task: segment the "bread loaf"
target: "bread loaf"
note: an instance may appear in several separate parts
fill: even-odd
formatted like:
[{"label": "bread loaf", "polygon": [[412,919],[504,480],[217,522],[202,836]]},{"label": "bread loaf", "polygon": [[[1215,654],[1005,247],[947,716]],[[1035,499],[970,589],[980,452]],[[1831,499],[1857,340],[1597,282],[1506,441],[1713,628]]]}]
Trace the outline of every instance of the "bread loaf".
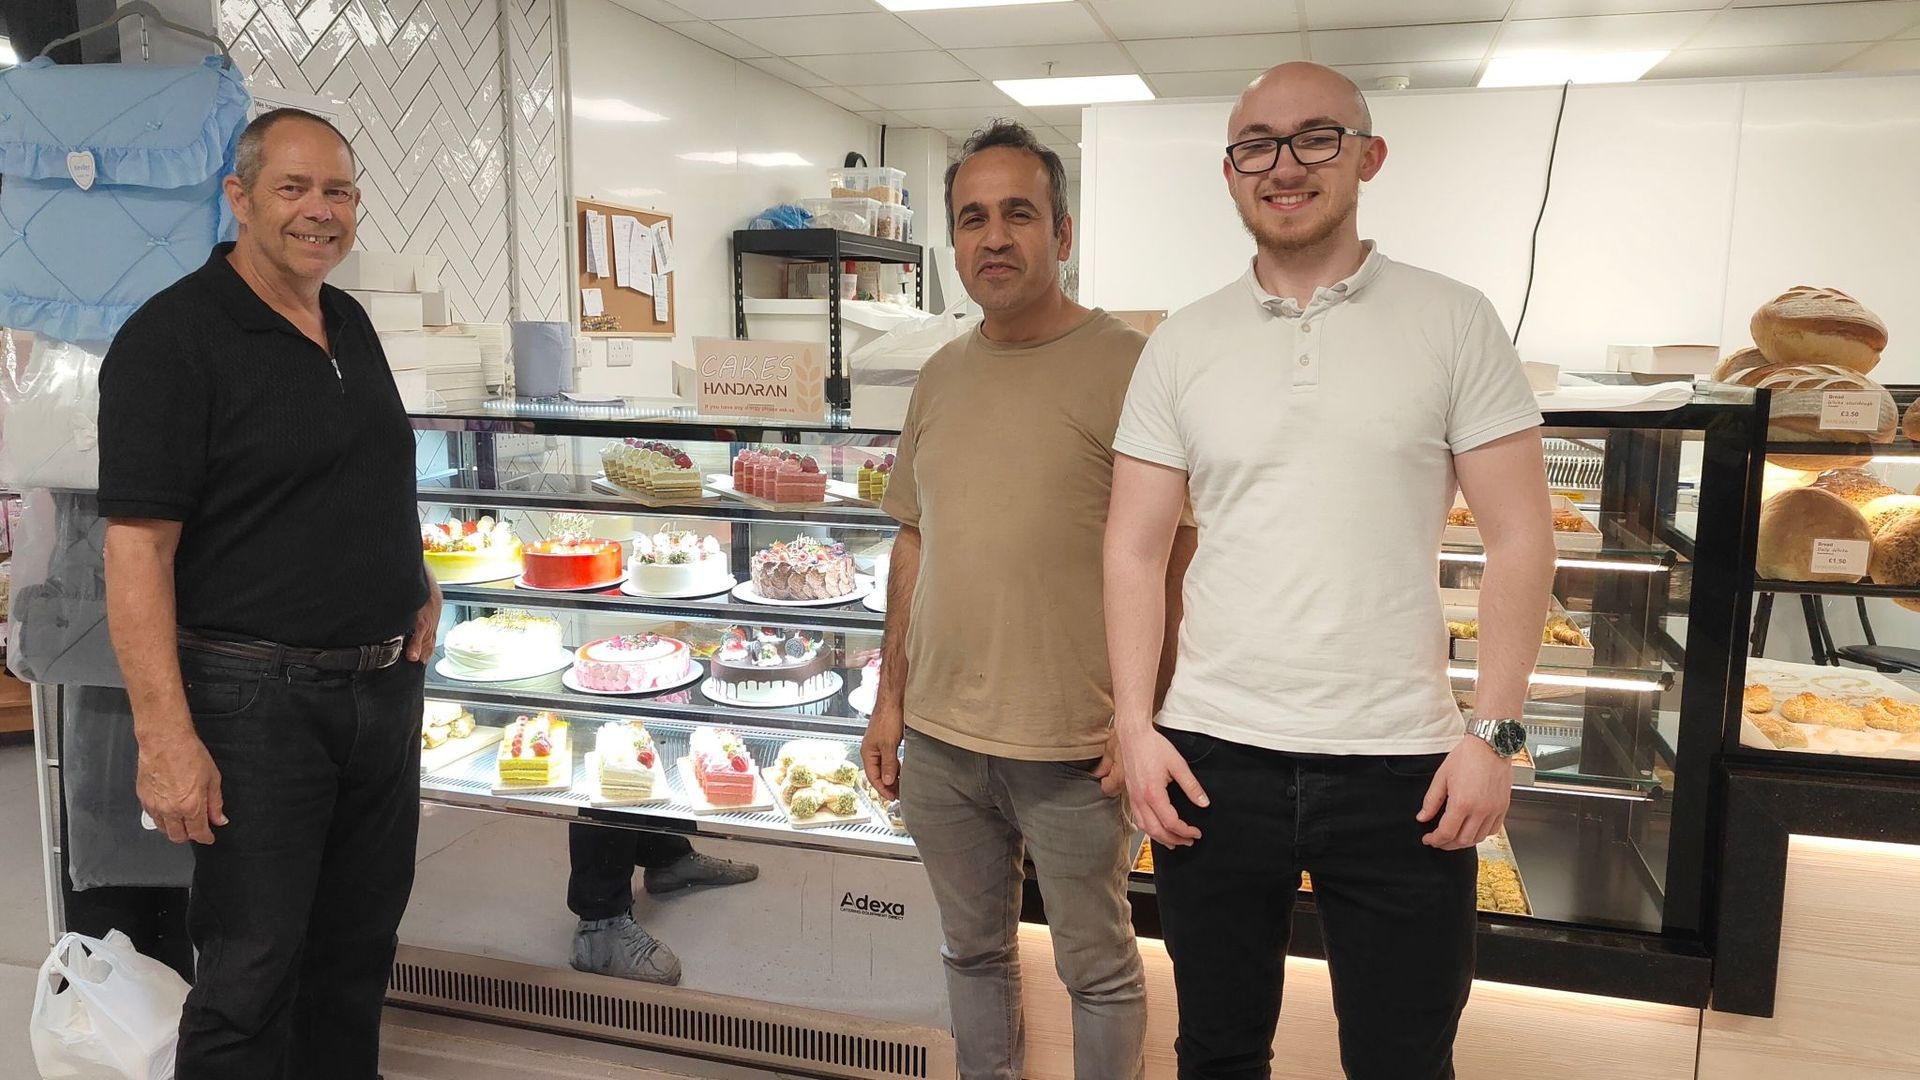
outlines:
[{"label": "bread loaf", "polygon": [[1780,492],[1761,507],[1755,570],[1759,577],[1772,580],[1850,583],[1858,580],[1858,575],[1813,572],[1812,567],[1815,544],[1818,540],[1870,542],[1873,538],[1863,514],[1840,497],[1816,488],[1799,488]]},{"label": "bread loaf", "polygon": [[1860,510],[1867,521],[1870,531],[1877,537],[1886,526],[1894,520],[1920,510],[1920,496],[1896,493],[1874,499],[1861,506]]},{"label": "bread loaf", "polygon": [[1712,380],[1718,382],[1727,382],[1734,381],[1733,377],[1740,372],[1754,368],[1769,366],[1773,363],[1758,348],[1748,347],[1723,358],[1714,369]]},{"label": "bread loaf", "polygon": [[[1729,382],[1770,390],[1769,441],[1878,444],[1892,442],[1898,421],[1898,408],[1891,395],[1871,380],[1849,369],[1823,365],[1800,366],[1772,365],[1736,372]],[[1878,396],[1874,430],[1823,429],[1821,425],[1827,392],[1869,392]],[[1849,455],[1844,461],[1821,455],[1775,455],[1777,465],[1814,471],[1868,463],[1872,455]]]},{"label": "bread loaf", "polygon": [[1762,503],[1768,500],[1780,491],[1810,486],[1816,477],[1815,473],[1781,466],[1774,458],[1769,457],[1763,467]]},{"label": "bread loaf", "polygon": [[[1890,586],[1920,586],[1920,516],[1910,513],[1894,517],[1875,538],[1871,557],[1869,574],[1875,584]],[[1909,610],[1920,611],[1920,598],[1897,598],[1894,602]]]},{"label": "bread loaf", "polygon": [[1920,442],[1920,398],[1916,398],[1914,402],[1907,408],[1902,421],[1902,431],[1910,441]]},{"label": "bread loaf", "polygon": [[1874,369],[1887,342],[1886,325],[1851,296],[1834,289],[1799,285],[1757,309],[1750,322],[1752,337],[1759,350],[1775,363],[1798,365],[1836,365],[1864,374]]},{"label": "bread loaf", "polygon": [[1873,500],[1885,496],[1899,494],[1898,490],[1884,483],[1870,473],[1858,468],[1831,468],[1819,474],[1810,486],[1825,490],[1844,499],[1857,508],[1861,508]]}]

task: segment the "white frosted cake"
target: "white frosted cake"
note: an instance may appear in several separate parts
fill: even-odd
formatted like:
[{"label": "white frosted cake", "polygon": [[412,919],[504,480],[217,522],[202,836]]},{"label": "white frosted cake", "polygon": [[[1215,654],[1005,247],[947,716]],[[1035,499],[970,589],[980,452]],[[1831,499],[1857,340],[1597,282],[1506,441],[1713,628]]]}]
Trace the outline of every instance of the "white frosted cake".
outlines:
[{"label": "white frosted cake", "polygon": [[583,686],[591,690],[618,692],[640,692],[674,686],[686,681],[693,668],[690,647],[683,641],[650,633],[610,637],[591,642],[577,649],[573,676]]},{"label": "white frosted cake", "polygon": [[639,721],[620,721],[602,724],[596,734],[596,775],[601,795],[608,799],[648,799],[653,798],[658,777],[656,771],[657,751],[649,734]]},{"label": "white frosted cake", "polygon": [[478,678],[486,678],[539,666],[562,649],[560,625],[556,619],[520,610],[502,610],[488,616],[456,625],[445,637],[445,654],[455,674]]},{"label": "white frosted cake", "polygon": [[632,540],[633,553],[627,570],[635,592],[657,596],[678,596],[709,589],[717,592],[731,587],[732,580],[728,573],[726,556],[716,538],[688,531],[670,530],[649,536],[637,535]]}]

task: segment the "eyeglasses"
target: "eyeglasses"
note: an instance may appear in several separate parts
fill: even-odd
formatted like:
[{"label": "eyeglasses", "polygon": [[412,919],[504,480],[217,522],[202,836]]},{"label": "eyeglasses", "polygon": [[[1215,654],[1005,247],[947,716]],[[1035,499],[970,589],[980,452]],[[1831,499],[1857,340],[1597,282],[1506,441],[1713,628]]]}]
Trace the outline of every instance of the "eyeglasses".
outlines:
[{"label": "eyeglasses", "polygon": [[1234,143],[1226,148],[1227,158],[1237,172],[1244,174],[1259,174],[1272,170],[1278,163],[1282,148],[1291,147],[1294,158],[1302,166],[1318,165],[1333,160],[1341,151],[1344,136],[1371,138],[1371,133],[1343,127],[1329,126],[1304,130],[1287,137],[1262,137]]}]

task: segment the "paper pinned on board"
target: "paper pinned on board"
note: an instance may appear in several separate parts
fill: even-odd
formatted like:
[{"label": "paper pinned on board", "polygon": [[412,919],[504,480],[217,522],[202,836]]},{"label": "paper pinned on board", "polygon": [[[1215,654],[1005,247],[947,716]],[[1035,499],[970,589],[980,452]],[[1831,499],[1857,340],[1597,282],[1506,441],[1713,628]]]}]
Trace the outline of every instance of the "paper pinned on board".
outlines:
[{"label": "paper pinned on board", "polygon": [[654,291],[654,321],[661,324],[666,324],[670,318],[670,282],[665,273],[655,275],[653,279]]},{"label": "paper pinned on board", "polygon": [[602,289],[596,288],[587,288],[582,290],[582,310],[584,315],[588,317],[597,317],[604,314],[604,301]]},{"label": "paper pinned on board", "polygon": [[652,227],[654,239],[656,274],[661,275],[672,273],[675,267],[674,262],[673,239],[671,232],[671,221],[663,220]]},{"label": "paper pinned on board", "polygon": [[610,276],[607,234],[605,215],[589,208],[585,213],[586,223],[586,254],[587,270],[590,275],[603,277]]},{"label": "paper pinned on board", "polygon": [[624,215],[616,215],[612,218],[613,232],[613,254],[616,283],[617,287],[629,288],[633,286],[635,255],[633,240],[636,229],[640,227],[639,219]]}]

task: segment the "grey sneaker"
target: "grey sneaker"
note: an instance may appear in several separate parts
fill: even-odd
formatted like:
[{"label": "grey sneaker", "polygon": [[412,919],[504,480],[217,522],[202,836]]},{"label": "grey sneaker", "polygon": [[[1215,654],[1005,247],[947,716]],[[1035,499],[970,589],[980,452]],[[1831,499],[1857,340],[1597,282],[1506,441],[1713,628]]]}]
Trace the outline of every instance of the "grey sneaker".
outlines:
[{"label": "grey sneaker", "polygon": [[579,971],[666,985],[677,985],[681,977],[681,965],[674,953],[645,930],[628,914],[609,919],[580,922],[575,933],[572,967]]},{"label": "grey sneaker", "polygon": [[696,852],[692,852],[668,866],[647,869],[644,876],[646,892],[651,895],[661,895],[697,888],[717,888],[745,883],[758,879],[758,866],[715,858]]}]

